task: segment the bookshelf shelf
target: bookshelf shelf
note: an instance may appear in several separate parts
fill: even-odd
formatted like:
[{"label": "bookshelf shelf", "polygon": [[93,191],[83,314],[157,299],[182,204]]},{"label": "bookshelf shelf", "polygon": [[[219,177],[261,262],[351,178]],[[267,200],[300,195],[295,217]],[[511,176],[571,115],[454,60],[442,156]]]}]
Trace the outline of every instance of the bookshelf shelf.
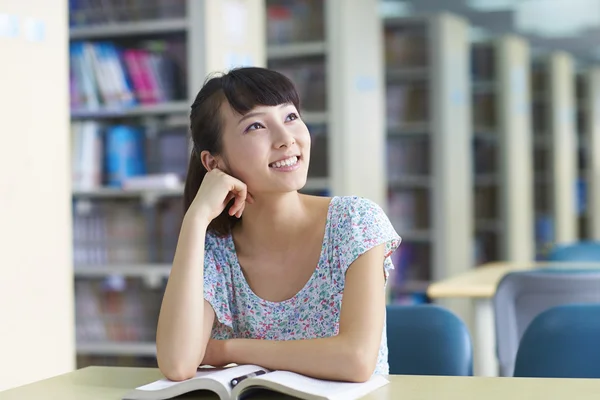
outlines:
[{"label": "bookshelf shelf", "polygon": [[114,23],[81,27],[74,27],[70,29],[70,40],[76,40],[107,39],[129,37],[134,36],[153,35],[185,32],[188,27],[188,20],[185,18],[172,18],[170,19],[161,19],[145,21]]},{"label": "bookshelf shelf", "polygon": [[387,133],[389,137],[404,136],[421,136],[428,135],[430,130],[430,125],[426,122],[416,122],[412,123],[407,123],[400,127],[389,127]]},{"label": "bookshelf shelf", "polygon": [[187,101],[175,101],[173,102],[168,102],[153,104],[135,106],[124,108],[101,108],[94,110],[71,110],[71,119],[101,119],[120,118],[135,117],[180,114],[189,112],[190,106]]},{"label": "bookshelf shelf", "polygon": [[295,58],[299,58],[319,56],[324,56],[327,51],[327,45],[325,41],[316,41],[314,42],[296,43],[276,45],[269,45],[267,48],[267,58],[270,60],[278,60]]},{"label": "bookshelf shelf", "polygon": [[389,188],[407,188],[411,187],[415,188],[430,188],[432,185],[432,177],[425,175],[411,175],[408,174],[401,176],[389,179]]},{"label": "bookshelf shelf", "polygon": [[163,189],[132,190],[127,190],[119,188],[109,188],[107,187],[89,190],[74,190],[71,195],[75,198],[100,199],[105,198],[111,199],[116,198],[136,198],[149,197],[156,198],[182,196],[183,192],[183,186],[177,188]]},{"label": "bookshelf shelf", "polygon": [[429,68],[425,67],[405,67],[401,68],[395,68],[391,69],[386,72],[386,79],[388,83],[396,83],[405,81],[416,80],[424,80],[428,79],[429,75]]},{"label": "bookshelf shelf", "polygon": [[168,278],[172,266],[168,264],[148,264],[142,265],[122,264],[120,265],[82,265],[74,267],[74,273],[76,277],[83,278],[100,278],[112,275],[122,275],[128,277],[134,277],[151,279],[158,278]]},{"label": "bookshelf shelf", "polygon": [[78,355],[109,355],[113,356],[124,355],[147,356],[156,357],[156,347],[155,343],[133,342],[78,342],[76,348]]}]

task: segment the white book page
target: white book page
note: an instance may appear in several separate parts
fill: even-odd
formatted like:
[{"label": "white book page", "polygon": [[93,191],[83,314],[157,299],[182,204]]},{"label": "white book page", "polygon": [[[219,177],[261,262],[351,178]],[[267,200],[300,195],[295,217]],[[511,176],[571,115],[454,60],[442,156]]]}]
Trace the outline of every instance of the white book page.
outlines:
[{"label": "white book page", "polygon": [[275,371],[269,374],[255,378],[257,380],[265,380],[275,382],[298,391],[313,395],[332,398],[337,397],[347,399],[359,397],[368,392],[389,383],[383,376],[376,376],[364,383],[353,383],[321,380],[304,376],[304,375],[286,371]]},{"label": "white book page", "polygon": [[196,372],[195,376],[185,381],[172,381],[167,379],[163,379],[138,387],[137,390],[150,391],[154,391],[163,389],[177,385],[186,382],[201,379],[211,379],[219,382],[225,386],[229,392],[231,391],[230,382],[234,378],[254,372],[258,370],[263,370],[268,373],[268,370],[254,365],[243,365],[234,367],[222,369],[212,368],[204,368]]}]

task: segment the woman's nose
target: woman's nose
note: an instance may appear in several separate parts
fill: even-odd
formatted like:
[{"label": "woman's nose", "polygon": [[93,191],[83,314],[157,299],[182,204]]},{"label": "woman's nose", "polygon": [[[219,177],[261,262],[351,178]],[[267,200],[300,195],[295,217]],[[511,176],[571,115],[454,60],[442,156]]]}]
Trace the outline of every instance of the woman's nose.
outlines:
[{"label": "woman's nose", "polygon": [[276,134],[276,138],[275,139],[274,144],[276,148],[289,147],[294,144],[295,144],[295,139],[293,134],[286,129],[287,128],[281,127],[283,128],[278,129]]}]

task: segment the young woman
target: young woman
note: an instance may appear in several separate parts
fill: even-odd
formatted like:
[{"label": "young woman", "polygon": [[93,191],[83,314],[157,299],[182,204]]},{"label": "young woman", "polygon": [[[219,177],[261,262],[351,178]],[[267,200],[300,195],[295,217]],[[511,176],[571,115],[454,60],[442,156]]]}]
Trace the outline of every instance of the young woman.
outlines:
[{"label": "young woman", "polygon": [[329,198],[299,194],[307,179],[311,142],[309,132],[300,115],[298,95],[291,81],[277,72],[260,68],[241,68],[207,81],[191,106],[191,128],[194,148],[192,153],[184,194],[186,211],[171,272],[162,303],[157,330],[157,360],[162,373],[172,381],[193,377],[199,365],[254,364],[275,370],[289,370],[317,378],[347,381],[365,381],[373,375],[388,373],[385,321],[385,281],[393,265],[389,257],[401,240],[380,207],[368,200],[356,197]]}]

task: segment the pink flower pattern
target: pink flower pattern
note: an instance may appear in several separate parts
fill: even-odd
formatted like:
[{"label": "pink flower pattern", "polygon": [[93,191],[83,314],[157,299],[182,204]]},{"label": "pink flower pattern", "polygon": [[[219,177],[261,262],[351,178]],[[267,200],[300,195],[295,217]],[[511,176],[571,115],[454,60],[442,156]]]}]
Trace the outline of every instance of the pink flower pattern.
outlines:
[{"label": "pink flower pattern", "polygon": [[[273,302],[262,299],[254,293],[246,281],[238,262],[232,236],[219,237],[208,233],[205,244],[204,297],[213,307],[216,317],[212,337],[217,339],[238,338],[249,338],[269,340],[290,340],[329,337],[336,335],[339,330],[339,321],[346,271],[355,259],[377,245],[385,244],[385,258],[383,266],[386,280],[393,266],[390,255],[400,245],[400,239],[384,212],[375,202],[362,198],[350,196],[332,198],[329,208],[320,259],[313,274],[304,287],[293,298],[280,302]],[[380,349],[375,374],[387,374],[389,370],[386,331],[385,325],[382,332]]]}]

